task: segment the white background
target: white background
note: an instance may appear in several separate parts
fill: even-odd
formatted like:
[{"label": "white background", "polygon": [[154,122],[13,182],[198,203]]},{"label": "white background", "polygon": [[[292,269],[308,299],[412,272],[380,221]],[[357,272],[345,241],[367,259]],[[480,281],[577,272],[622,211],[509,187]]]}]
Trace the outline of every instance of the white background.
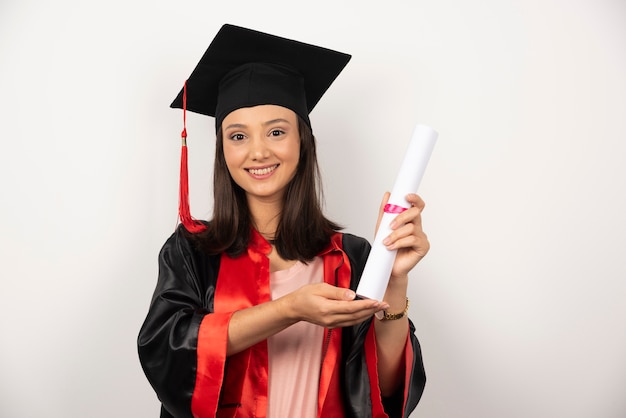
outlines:
[{"label": "white background", "polygon": [[[626,416],[626,197],[626,4],[623,0],[355,1],[155,1],[2,0],[0,7],[0,274],[0,417],[157,417],[159,405],[141,370],[134,345],[156,281],[158,250],[176,226],[181,112],[168,106],[223,22],[232,23],[352,53],[352,61],[311,115],[324,174],[328,216],[371,240],[380,199],[391,186],[414,126],[418,121],[438,129],[440,136],[419,192],[427,202],[423,223],[433,245],[429,256],[412,272],[410,312],[421,340],[429,381],[414,417],[441,418],[620,418]],[[192,214],[203,219],[210,216],[210,177],[214,142],[213,119],[189,115]]]}]

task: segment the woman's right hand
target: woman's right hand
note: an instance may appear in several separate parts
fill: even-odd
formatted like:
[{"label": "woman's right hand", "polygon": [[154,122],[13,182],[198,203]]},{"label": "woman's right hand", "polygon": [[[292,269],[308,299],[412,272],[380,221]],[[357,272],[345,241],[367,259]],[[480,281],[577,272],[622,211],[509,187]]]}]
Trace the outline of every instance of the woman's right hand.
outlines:
[{"label": "woman's right hand", "polygon": [[264,303],[235,312],[229,323],[227,355],[231,355],[239,352],[300,321],[306,321],[327,328],[345,327],[363,322],[377,312],[390,306],[385,302],[380,302],[373,300],[355,300],[355,293],[348,289],[336,287],[325,283],[319,283],[304,286],[276,300]]},{"label": "woman's right hand", "polygon": [[280,299],[286,315],[294,321],[305,321],[328,328],[335,328],[349,326],[363,322],[377,312],[389,308],[387,303],[369,299],[355,300],[356,294],[352,290],[333,286],[326,283],[319,283],[304,286]]}]

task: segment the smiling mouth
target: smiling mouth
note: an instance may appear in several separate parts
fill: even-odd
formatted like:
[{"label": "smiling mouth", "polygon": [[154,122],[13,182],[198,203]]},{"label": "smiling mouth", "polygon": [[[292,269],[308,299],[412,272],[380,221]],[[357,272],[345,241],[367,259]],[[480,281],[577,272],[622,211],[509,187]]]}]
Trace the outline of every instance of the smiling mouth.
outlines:
[{"label": "smiling mouth", "polygon": [[278,164],[272,166],[256,169],[257,168],[252,168],[246,169],[248,172],[254,175],[265,175],[270,173],[275,170],[278,166]]}]

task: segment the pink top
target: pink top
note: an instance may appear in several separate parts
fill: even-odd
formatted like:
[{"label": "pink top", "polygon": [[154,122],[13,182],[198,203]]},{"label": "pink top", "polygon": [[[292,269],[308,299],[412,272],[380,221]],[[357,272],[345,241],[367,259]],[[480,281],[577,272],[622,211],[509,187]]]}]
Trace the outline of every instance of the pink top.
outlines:
[{"label": "pink top", "polygon": [[[268,418],[279,418],[290,417],[313,418],[317,416],[319,382],[321,365],[321,356],[324,328],[305,321],[301,321],[268,338],[269,376]],[[307,284],[323,282],[323,259],[317,257],[307,265],[298,262],[288,269],[270,273],[270,286],[272,301]]]}]

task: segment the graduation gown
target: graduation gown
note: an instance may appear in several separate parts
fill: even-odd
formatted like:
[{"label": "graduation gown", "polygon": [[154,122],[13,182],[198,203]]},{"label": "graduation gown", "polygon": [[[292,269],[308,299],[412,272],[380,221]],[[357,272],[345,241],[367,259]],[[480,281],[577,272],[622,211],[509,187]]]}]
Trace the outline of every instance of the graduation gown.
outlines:
[{"label": "graduation gown", "polygon": [[[247,253],[235,258],[224,255],[209,256],[196,249],[179,227],[163,246],[159,255],[159,277],[149,310],[138,337],[139,358],[145,374],[162,404],[161,417],[265,417],[267,406],[268,369],[267,342],[263,341],[237,354],[226,358],[226,351],[229,320],[235,311],[270,301],[268,254],[272,247],[254,230]],[[375,339],[373,320],[369,319],[359,325],[326,331],[324,341],[320,341],[323,361],[321,369],[318,402],[318,417],[407,417],[419,401],[425,385],[425,376],[419,343],[414,334],[415,329],[411,322],[405,350],[404,382],[396,395],[382,399],[378,387]],[[330,244],[320,255],[324,262],[324,281],[335,286],[356,288],[370,249],[368,241],[353,235],[336,233]]]}]

